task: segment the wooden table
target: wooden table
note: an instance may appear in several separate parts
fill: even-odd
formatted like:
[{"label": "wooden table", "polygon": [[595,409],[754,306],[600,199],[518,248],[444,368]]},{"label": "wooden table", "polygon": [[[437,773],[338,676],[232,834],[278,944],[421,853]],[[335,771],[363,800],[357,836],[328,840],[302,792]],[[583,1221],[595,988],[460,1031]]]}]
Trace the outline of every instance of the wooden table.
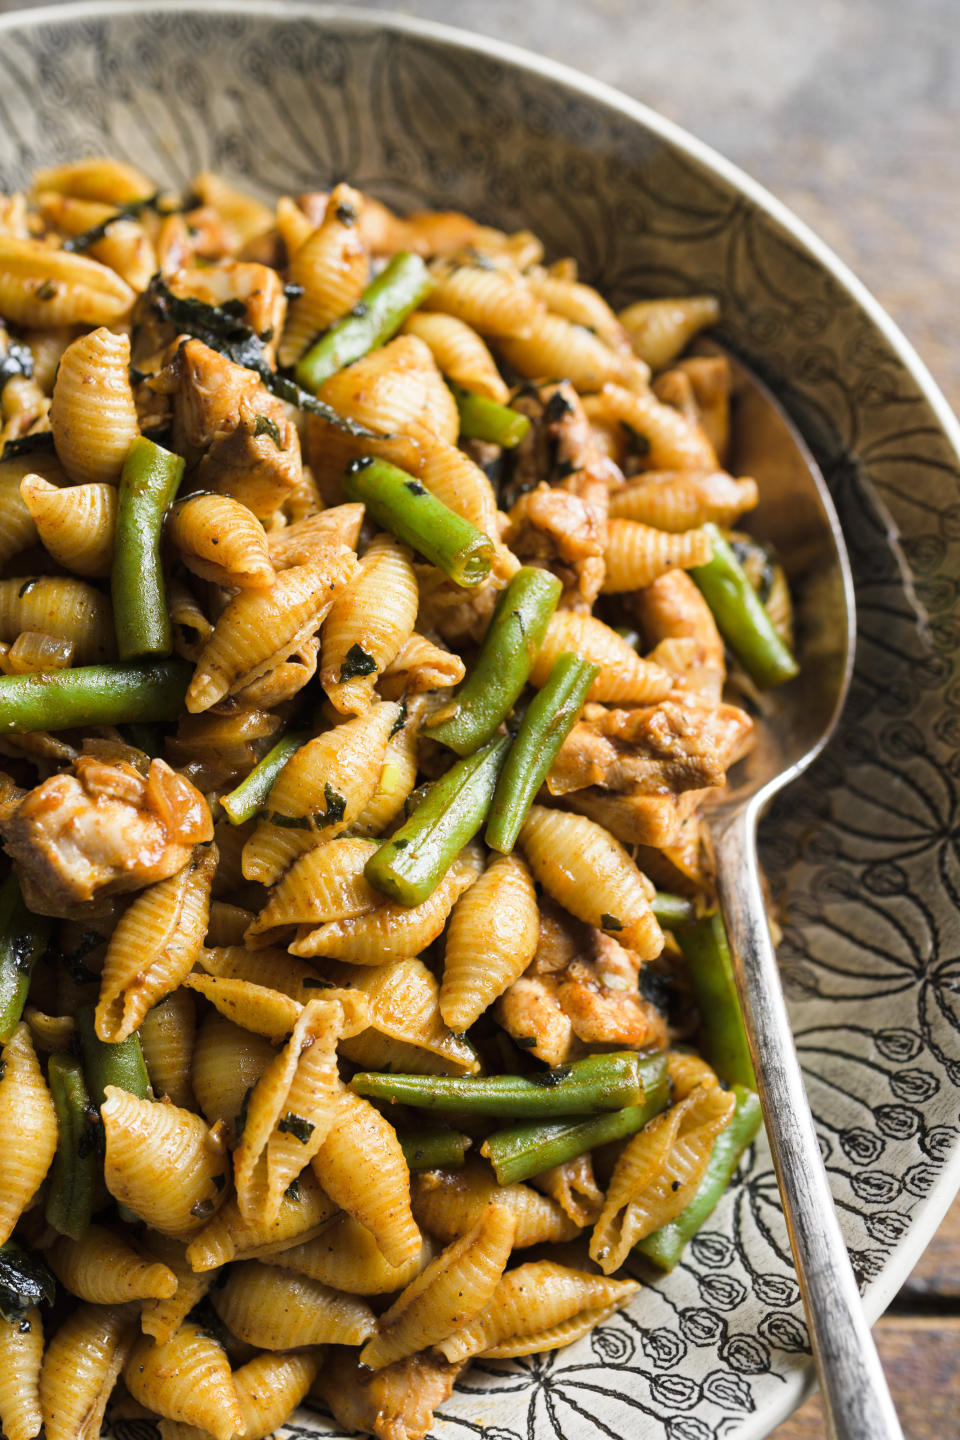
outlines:
[{"label": "wooden table", "polygon": [[[377,5],[509,39],[604,79],[688,127],[770,187],[837,250],[907,332],[955,407],[960,409],[960,349],[956,321],[960,286],[960,13],[955,0],[804,0],[798,5],[760,0],[674,0],[663,6],[640,0],[490,0],[366,0]],[[876,1331],[903,1423],[910,1440],[953,1440],[960,1432],[960,1202]],[[812,1440],[825,1432],[816,1397],[776,1432],[775,1440]],[[21,0],[0,0],[0,11],[17,8]]]}]

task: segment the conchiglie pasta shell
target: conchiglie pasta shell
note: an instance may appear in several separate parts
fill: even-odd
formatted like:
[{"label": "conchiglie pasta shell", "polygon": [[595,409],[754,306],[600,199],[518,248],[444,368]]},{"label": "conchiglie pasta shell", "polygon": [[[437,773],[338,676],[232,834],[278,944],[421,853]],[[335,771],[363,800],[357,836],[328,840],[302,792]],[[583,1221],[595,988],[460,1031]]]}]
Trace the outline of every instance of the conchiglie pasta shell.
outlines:
[{"label": "conchiglie pasta shell", "polygon": [[173,639],[174,651],[183,658],[196,662],[213,631],[213,624],[201,607],[186,581],[184,572],[180,571],[171,576],[167,583],[167,603],[173,629]]},{"label": "conchiglie pasta shell", "polygon": [[346,1433],[363,1432],[373,1435],[378,1427],[384,1436],[424,1436],[433,1429],[434,1410],[450,1397],[460,1367],[451,1365],[433,1352],[422,1352],[373,1373],[358,1361],[356,1350],[340,1349],[331,1353],[321,1371],[315,1391],[326,1401],[339,1427]]},{"label": "conchiglie pasta shell", "polygon": [[528,335],[500,339],[499,352],[517,372],[525,377],[543,379],[560,376],[567,378],[579,391],[596,391],[610,382],[643,385],[649,374],[647,367],[632,355],[611,347],[585,327],[554,314],[542,315]]},{"label": "conchiglie pasta shell", "polygon": [[291,1033],[303,1008],[294,1000],[267,987],[236,979],[221,979],[207,975],[195,974],[186,976],[182,984],[188,989],[195,991],[211,1002],[224,1017],[242,1028],[263,1036],[278,1043]]},{"label": "conchiglie pasta shell", "polygon": [[365,865],[377,848],[376,843],[365,839],[344,837],[332,840],[300,857],[270,890],[267,904],[248,933],[255,935],[275,926],[303,923],[320,923],[361,915],[375,908],[382,898],[369,884],[363,873]]},{"label": "conchiglie pasta shell", "polygon": [[689,1204],[704,1176],[717,1135],[730,1123],[737,1102],[734,1095],[717,1087],[698,1087],[686,1098],[652,1121],[621,1151],[589,1246],[591,1258],[608,1274],[620,1266],[635,1243],[671,1221]]},{"label": "conchiglie pasta shell", "polygon": [[702,329],[715,323],[720,317],[719,301],[712,294],[649,300],[638,302],[621,311],[619,318],[629,336],[636,354],[655,371],[661,370],[682,352],[693,337]]},{"label": "conchiglie pasta shell", "polygon": [[136,294],[120,276],[106,266],[84,256],[53,249],[37,240],[0,236],[0,313],[9,321],[19,325],[44,327],[81,324],[95,326],[111,324],[131,308]]},{"label": "conchiglie pasta shell", "polygon": [[423,443],[424,461],[419,477],[425,487],[439,500],[495,541],[499,538],[496,498],[489,480],[482,470],[456,446],[428,440]]},{"label": "conchiglie pasta shell", "polygon": [[[376,791],[390,732],[400,715],[400,706],[390,702],[373,705],[365,714],[321,734],[297,750],[280,773],[269,794],[266,809],[269,818],[259,820],[243,851],[244,878],[272,884],[294,859],[310,850],[319,842],[332,839],[357,820]],[[302,821],[302,825],[285,822]]]},{"label": "conchiglie pasta shell", "polygon": [[86,247],[86,254],[116,272],[136,291],[144,291],[157,268],[157,256],[142,223],[129,217],[118,217],[115,205],[100,201],[85,199],[48,190],[36,194],[36,204],[46,224],[68,236],[75,236],[110,221],[103,238]]},{"label": "conchiglie pasta shell", "polygon": [[169,1298],[177,1288],[177,1277],[166,1265],[145,1261],[123,1237],[100,1225],[90,1224],[78,1241],[61,1234],[47,1253],[47,1258],[56,1276],[66,1288],[80,1299],[99,1304],[118,1304],[133,1300]]},{"label": "conchiglie pasta shell", "polygon": [[491,1203],[477,1222],[464,1234],[454,1241],[408,1285],[389,1309],[377,1321],[377,1332],[360,1353],[362,1362],[375,1370],[445,1339],[470,1322],[485,1307],[496,1288],[509,1257],[516,1226],[515,1214],[508,1208]]},{"label": "conchiglie pasta shell", "polygon": [[360,1295],[387,1294],[401,1289],[419,1273],[433,1256],[429,1240],[424,1239],[420,1252],[400,1266],[393,1266],[384,1258],[371,1232],[346,1213],[334,1217],[316,1237],[272,1256],[273,1265],[298,1272],[337,1290]]},{"label": "conchiglie pasta shell", "polygon": [[418,769],[417,741],[425,708],[425,698],[413,696],[407,703],[407,718],[400,728],[388,738],[375,790],[361,812],[353,828],[359,835],[378,835],[399,815],[408,796],[414,788]]},{"label": "conchiglie pasta shell", "polygon": [[4,1243],[10,1236],[21,1214],[37,1192],[53,1159],[57,1143],[57,1120],[53,1102],[35,1054],[28,1026],[21,1022],[2,1050],[0,1073],[0,1129],[6,1149],[0,1204],[0,1243]]},{"label": "conchiglie pasta shell", "polygon": [[269,557],[276,569],[285,569],[321,558],[325,552],[341,545],[356,549],[364,514],[364,505],[349,502],[294,521],[290,525],[270,532],[267,539]]},{"label": "conchiglie pasta shell", "polygon": [[608,520],[606,547],[604,551],[605,571],[602,593],[621,593],[644,588],[672,569],[688,569],[705,564],[713,557],[713,539],[706,530],[696,529],[677,535],[624,519]]},{"label": "conchiglie pasta shell", "polygon": [[[389,537],[381,535],[368,549],[352,582],[337,594],[322,631],[321,682],[334,707],[342,714],[361,714],[370,706],[378,676],[396,656],[412,632],[419,604],[419,591],[412,563],[412,552]],[[351,662],[362,664],[367,673],[350,676]]]},{"label": "conchiglie pasta shell", "polygon": [[523,860],[513,854],[496,857],[472,887],[458,900],[450,916],[445,948],[443,976],[439,998],[440,1011],[446,1024],[454,1031],[463,1034],[526,968],[535,953],[539,935],[539,914],[533,881]]},{"label": "conchiglie pasta shell", "polygon": [[440,370],[453,381],[470,391],[503,404],[509,399],[509,391],[488,348],[476,331],[455,316],[434,312],[415,311],[404,323],[403,332],[417,336],[428,346]]},{"label": "conchiglie pasta shell", "polygon": [[270,587],[276,577],[269,555],[267,536],[261,523],[245,505],[229,496],[214,494],[201,494],[183,499],[173,506],[166,520],[166,536],[178,549],[187,568],[200,577],[222,586],[261,589]]},{"label": "conchiglie pasta shell", "polygon": [[39,537],[34,519],[21,491],[22,482],[30,469],[30,465],[20,461],[1,461],[0,466],[0,568],[16,555],[37,543]]},{"label": "conchiglie pasta shell", "polygon": [[265,1353],[258,1355],[233,1372],[233,1382],[244,1419],[243,1440],[261,1440],[279,1430],[303,1399],[315,1380],[321,1363],[322,1352],[315,1350],[308,1353]]},{"label": "conchiglie pasta shell", "polygon": [[176,1280],[176,1288],[171,1296],[145,1300],[141,1309],[141,1330],[159,1343],[165,1343],[177,1332],[189,1313],[208,1291],[216,1275],[215,1269],[197,1275],[187,1261],[184,1243],[153,1233],[149,1238],[149,1252],[161,1266],[173,1274]]},{"label": "conchiglie pasta shell", "polygon": [[22,1317],[7,1319],[0,1317],[0,1426],[7,1440],[32,1440],[39,1434],[43,1421],[40,1403],[39,1380],[43,1351],[43,1329],[39,1307],[34,1306]]},{"label": "conchiglie pasta shell", "polygon": [[402,335],[333,375],[321,386],[319,397],[338,412],[384,436],[402,434],[418,442],[433,439],[455,445],[459,430],[459,413],[452,395],[442,378],[428,347],[414,335]]},{"label": "conchiglie pasta shell", "polygon": [[139,1035],[152,1088],[156,1097],[168,1097],[174,1104],[186,1109],[196,1109],[190,1078],[195,1039],[195,1009],[192,997],[187,990],[179,989],[154,1006],[141,1021]]},{"label": "conchiglie pasta shell", "polygon": [[187,708],[193,714],[207,709],[228,694],[236,693],[292,654],[318,630],[331,605],[337,588],[349,582],[357,570],[356,556],[345,550],[318,563],[295,567],[279,574],[270,590],[245,590],[233,597],[219,617],[201,653],[187,693]]},{"label": "conchiglie pasta shell", "polygon": [[35,525],[38,538],[50,555],[65,568],[85,577],[104,578],[110,574],[113,556],[117,501],[116,486],[105,483],[91,483],[59,489],[37,475],[27,475],[21,483],[20,490],[26,507]]},{"label": "conchiglie pasta shell", "polygon": [[373,1105],[347,1088],[339,1093],[335,1122],[312,1164],[314,1174],[328,1197],[372,1233],[383,1256],[392,1266],[404,1266],[421,1251],[422,1238],[411,1213],[409,1171],[394,1129]]},{"label": "conchiglie pasta shell", "polygon": [[405,694],[417,694],[458,685],[465,675],[466,668],[460,656],[420,634],[413,632],[394,659],[385,669],[379,681],[379,689],[384,698],[396,699]]},{"label": "conchiglie pasta shell", "polygon": [[96,1010],[96,1028],[99,1039],[117,1044],[135,1031],[151,1006],[176,989],[191,970],[203,945],[209,916],[210,889],[219,858],[216,845],[196,847],[190,860],[178,873],[140,892],[122,916],[110,939],[102,973],[100,995]]},{"label": "conchiglie pasta shell", "polygon": [[237,692],[234,698],[238,704],[258,706],[270,709],[286,704],[306,686],[316,672],[320,649],[320,637],[312,636],[299,646],[297,651],[280,664]]},{"label": "conchiglie pasta shell", "polygon": [[520,843],[534,876],[560,905],[588,924],[607,931],[646,962],[656,957],[663,948],[663,935],[650,907],[654,888],[636,866],[625,849],[600,826],[585,817],[536,805],[532,806],[520,834]]},{"label": "conchiglie pasta shell", "polygon": [[21,577],[0,581],[0,640],[11,642],[22,630],[35,630],[71,641],[75,644],[75,663],[82,665],[99,663],[112,659],[115,653],[112,608],[107,597],[84,582],[67,577],[45,576],[31,578]]},{"label": "conchiglie pasta shell", "polygon": [[[248,1100],[245,1126],[234,1154],[235,1181],[241,1214],[248,1220],[276,1218],[284,1191],[316,1154],[330,1130],[337,1107],[338,1077],[336,1047],[344,1026],[343,1008],[336,1001],[310,1000],[298,1018],[286,1046],[265,1069]],[[295,1122],[302,1122],[305,1129],[298,1132]]]},{"label": "conchiglie pasta shell", "polygon": [[129,378],[130,338],[101,327],[78,338],[64,352],[57,372],[50,412],[51,427],[58,456],[69,478],[79,483],[118,483],[126,455],[139,432],[136,407]]},{"label": "conchiglie pasta shell", "polygon": [[441,933],[454,903],[478,877],[482,864],[477,854],[468,849],[456,860],[428,899],[411,908],[394,901],[385,901],[377,909],[359,917],[330,923],[314,929],[303,927],[290,947],[291,953],[305,957],[328,956],[359,964],[378,965],[407,956],[418,954]]},{"label": "conchiglie pasta shell", "polygon": [[717,457],[702,427],[676,409],[659,401],[650,389],[639,390],[627,389],[615,382],[605,385],[600,395],[585,402],[585,409],[589,419],[617,420],[644,441],[643,468],[651,471],[690,470],[716,471]]},{"label": "conchiglie pasta shell", "polygon": [[704,470],[652,470],[627,482],[622,488],[611,495],[610,512],[612,517],[628,519],[675,533],[679,533],[712,522],[726,528],[734,524],[741,515],[757,505],[759,494],[756,481],[748,477],[736,479],[722,471],[713,468]]},{"label": "conchiglie pasta shell", "polygon": [[229,249],[238,250],[255,238],[269,231],[273,224],[273,213],[270,207],[260,200],[223,179],[220,175],[210,171],[201,171],[192,179],[190,193],[197,196],[202,205],[211,207],[217,212],[228,232]]},{"label": "conchiglie pasta shell", "polygon": [[305,1171],[298,1179],[295,1196],[284,1194],[277,1217],[269,1222],[259,1219],[249,1223],[243,1219],[235,1197],[231,1197],[217,1214],[187,1245],[187,1259],[195,1271],[205,1273],[235,1259],[270,1255],[306,1241],[320,1232],[337,1208],[322,1190],[311,1171]]},{"label": "conchiglie pasta shell", "polygon": [[341,182],[331,192],[322,224],[296,248],[288,268],[288,282],[303,287],[303,294],[292,300],[278,354],[280,365],[294,365],[317,336],[350,310],[359,299],[367,282],[369,255],[359,222],[364,197]]},{"label": "conchiglie pasta shell", "polygon": [[316,969],[281,950],[270,947],[253,952],[242,944],[235,944],[206,948],[201,952],[198,963],[209,974],[227,978],[246,980],[282,993],[304,1005],[323,991],[325,996],[331,982],[320,978]]},{"label": "conchiglie pasta shell", "polygon": [[[548,1261],[533,1261],[506,1271],[484,1310],[473,1321],[451,1337],[440,1342],[438,1348],[449,1360],[462,1361],[478,1354],[518,1355],[541,1349],[540,1337],[557,1331],[585,1312],[597,1318],[610,1307],[621,1309],[640,1288],[636,1281],[615,1281]],[[579,1329],[569,1340],[583,1332]]]},{"label": "conchiglie pasta shell", "polygon": [[515,1249],[548,1242],[562,1242],[575,1238],[579,1227],[570,1220],[550,1198],[523,1184],[499,1185],[489,1166],[481,1161],[473,1161],[456,1170],[437,1169],[414,1174],[411,1179],[412,1205],[414,1216],[420,1226],[442,1242],[447,1243],[469,1230],[484,1214],[491,1203],[505,1207],[515,1216],[516,1228],[512,1243]]},{"label": "conchiglie pasta shell", "polygon": [[276,203],[276,225],[285,250],[288,261],[292,259],[298,249],[314,233],[315,227],[308,216],[290,196],[280,196]]},{"label": "conchiglie pasta shell", "polygon": [[675,1050],[670,1052],[668,1059],[668,1074],[672,1097],[677,1101],[685,1100],[696,1089],[702,1086],[709,1089],[719,1085],[718,1077],[707,1063],[699,1056],[691,1052]]},{"label": "conchiglie pasta shell", "polygon": [[199,1116],[175,1106],[138,1098],[116,1087],[107,1086],[101,1112],[106,1142],[104,1177],[111,1194],[154,1229],[178,1239],[197,1232],[225,1198],[228,1162],[222,1141]]},{"label": "conchiglie pasta shell", "polygon": [[200,1027],[193,1056],[191,1076],[193,1089],[201,1111],[211,1125],[222,1123],[230,1134],[234,1135],[237,1118],[241,1114],[245,1095],[253,1088],[276,1054],[273,1046],[261,1036],[247,1031],[227,1019],[217,1011],[212,1011],[203,1021]]},{"label": "conchiglie pasta shell", "polygon": [[243,1427],[243,1416],[234,1387],[229,1360],[221,1345],[197,1325],[188,1321],[168,1340],[160,1345],[148,1336],[142,1336],[135,1342],[124,1369],[124,1379],[133,1398],[163,1417],[200,1426],[219,1440],[228,1440]]},{"label": "conchiglie pasta shell", "polygon": [[[529,336],[538,333],[546,318],[543,305],[532,293],[524,278],[512,269],[490,269],[484,266],[467,264],[451,266],[441,263],[432,266],[435,285],[422,303],[422,308],[429,311],[439,311],[455,316],[480,334],[503,338]],[[551,370],[550,374],[568,374],[567,369],[562,368]]]},{"label": "conchiglie pasta shell", "polygon": [[32,186],[33,193],[48,190],[85,200],[98,201],[115,208],[151,196],[157,188],[144,174],[133,166],[112,157],[95,156],[40,169],[34,172]]},{"label": "conchiglie pasta shell", "polygon": [[599,1215],[603,1201],[603,1193],[598,1186],[594,1174],[591,1156],[588,1152],[562,1164],[550,1168],[532,1178],[532,1184],[556,1202],[562,1212],[572,1220],[578,1228],[593,1224]]},{"label": "conchiglie pasta shell", "polygon": [[626,330],[610,307],[596,289],[579,282],[554,276],[544,271],[536,271],[526,276],[530,290],[546,307],[551,314],[561,316],[574,324],[591,330],[613,349],[630,350],[630,342]]},{"label": "conchiglie pasta shell", "polygon": [[81,1304],[61,1325],[48,1344],[40,1376],[40,1395],[45,1435],[51,1440],[98,1440],[107,1402],[135,1339],[135,1316],[127,1306]]},{"label": "conchiglie pasta shell", "polygon": [[544,640],[531,671],[531,682],[539,688],[546,683],[553,665],[560,654],[570,651],[599,666],[602,670],[588,692],[588,699],[605,702],[628,701],[639,704],[650,704],[666,697],[673,685],[673,678],[666,670],[652,662],[642,659],[623,637],[592,615],[565,610],[555,612],[549,622]]},{"label": "conchiglie pasta shell", "polygon": [[214,1293],[213,1302],[219,1316],[236,1336],[262,1349],[281,1350],[326,1343],[361,1345],[374,1329],[374,1316],[368,1305],[359,1297],[341,1293],[305,1276],[257,1261],[248,1261],[232,1266],[226,1286]]},{"label": "conchiglie pasta shell", "polygon": [[342,963],[328,962],[324,969],[326,975],[364,999],[369,1007],[369,1030],[341,1042],[341,1054],[368,1068],[383,1068],[370,1061],[371,1043],[381,1036],[401,1045],[413,1071],[421,1073],[472,1072],[479,1068],[479,1061],[471,1045],[447,1027],[441,1016],[437,981],[423,961],[416,958],[401,958],[374,966],[353,967]]}]

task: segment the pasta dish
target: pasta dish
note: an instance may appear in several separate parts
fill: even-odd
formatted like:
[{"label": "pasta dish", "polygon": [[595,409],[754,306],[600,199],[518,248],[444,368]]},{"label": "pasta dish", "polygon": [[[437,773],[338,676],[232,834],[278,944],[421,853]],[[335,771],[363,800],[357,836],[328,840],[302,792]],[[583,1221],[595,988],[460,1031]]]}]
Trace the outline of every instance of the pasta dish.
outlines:
[{"label": "pasta dish", "polygon": [[641,300],[619,313],[529,232],[507,234],[454,211],[399,215],[346,184],[267,205],[206,172],[180,197],[113,159],[85,159],[37,172],[29,192],[0,199],[0,1121],[0,1421],[7,1440],[87,1440],[109,1418],[158,1418],[163,1440],[260,1440],[310,1397],[348,1430],[419,1440],[471,1359],[503,1360],[570,1344],[631,1301],[641,1276],[669,1270],[715,1207],[760,1122],[701,809],[749,746],[764,690],[793,678],[790,594],[776,557],[737,526],[758,500],[756,481],[731,473],[729,362],[686,347],[719,317],[712,296]]}]

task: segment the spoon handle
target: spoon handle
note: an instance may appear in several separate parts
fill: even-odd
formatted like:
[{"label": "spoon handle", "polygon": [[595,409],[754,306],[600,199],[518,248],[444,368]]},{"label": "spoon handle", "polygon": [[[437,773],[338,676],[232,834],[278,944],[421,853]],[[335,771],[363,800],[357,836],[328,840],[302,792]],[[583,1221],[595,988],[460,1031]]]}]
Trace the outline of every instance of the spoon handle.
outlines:
[{"label": "spoon handle", "polygon": [[713,825],[719,891],[759,1093],[799,1281],[826,1417],[828,1435],[835,1440],[902,1440],[902,1433],[862,1306],[835,1211],[793,1041],[760,885],[756,845],[757,802],[715,818]]}]

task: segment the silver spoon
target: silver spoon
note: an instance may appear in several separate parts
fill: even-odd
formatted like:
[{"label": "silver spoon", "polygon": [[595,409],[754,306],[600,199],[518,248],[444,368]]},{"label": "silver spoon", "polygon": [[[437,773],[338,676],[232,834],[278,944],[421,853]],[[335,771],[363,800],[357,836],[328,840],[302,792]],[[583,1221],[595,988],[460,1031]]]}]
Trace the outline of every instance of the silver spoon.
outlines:
[{"label": "silver spoon", "polygon": [[796,1267],[830,1436],[838,1440],[902,1440],[902,1433],[860,1299],[836,1215],[793,1040],[760,886],[756,844],[757,823],[774,795],[806,769],[826,745],[837,724],[851,677],[856,633],[853,582],[839,522],[820,470],[798,432],[763,385],[734,360],[733,444],[738,473],[755,476],[760,486],[761,503],[751,516],[751,532],[775,545],[792,586],[797,624],[800,677],[766,696],[769,705],[755,750],[739,765],[708,816],[716,855],[717,881],[762,1108]]}]

